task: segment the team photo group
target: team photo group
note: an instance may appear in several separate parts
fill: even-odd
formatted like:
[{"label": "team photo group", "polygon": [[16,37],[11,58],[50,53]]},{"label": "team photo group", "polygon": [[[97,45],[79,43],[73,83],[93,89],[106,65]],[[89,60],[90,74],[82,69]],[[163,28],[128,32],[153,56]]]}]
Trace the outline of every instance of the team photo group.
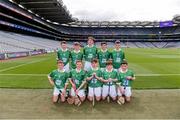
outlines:
[{"label": "team photo group", "polygon": [[67,101],[70,104],[74,104],[78,106],[81,105],[87,98],[92,103],[94,107],[96,101],[107,100],[108,102],[113,101],[117,101],[117,103],[121,105],[127,102],[131,102],[132,91],[131,86],[132,88],[132,83],[135,79],[134,72],[128,68],[128,63],[125,58],[125,54],[121,48],[120,40],[116,40],[113,47],[110,51],[106,42],[101,42],[100,46],[97,47],[95,44],[95,39],[92,37],[88,37],[87,44],[86,46],[82,48],[79,42],[74,42],[72,50],[68,49],[68,45],[67,45],[66,41],[61,41],[60,48],[57,52],[57,69],[56,69],[49,73],[48,78],[50,83],[53,87],[53,95],[52,99],[53,103],[57,103],[58,101],[63,102]]}]

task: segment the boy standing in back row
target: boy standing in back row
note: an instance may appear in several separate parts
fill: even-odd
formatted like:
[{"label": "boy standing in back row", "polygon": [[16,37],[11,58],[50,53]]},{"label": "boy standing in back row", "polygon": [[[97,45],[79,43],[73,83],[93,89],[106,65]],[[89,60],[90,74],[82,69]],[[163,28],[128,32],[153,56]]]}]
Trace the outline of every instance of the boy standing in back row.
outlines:
[{"label": "boy standing in back row", "polygon": [[111,57],[113,61],[113,67],[116,71],[120,68],[121,62],[125,59],[125,55],[122,49],[121,48],[120,42],[121,41],[117,40],[115,42],[115,49],[112,51],[111,56]]},{"label": "boy standing in back row", "polygon": [[85,71],[88,71],[92,68],[91,63],[92,59],[95,58],[96,58],[97,50],[96,46],[94,44],[94,38],[92,37],[88,37],[88,44],[84,49],[84,57],[85,61],[84,68]]},{"label": "boy standing in back row", "polygon": [[106,68],[106,63],[110,58],[110,53],[108,49],[107,48],[107,43],[105,42],[101,42],[101,49],[98,51],[97,56],[97,57],[99,61],[99,65],[102,71]]},{"label": "boy standing in back row", "polygon": [[66,41],[62,41],[61,43],[61,47],[58,51],[57,54],[58,60],[62,60],[64,64],[64,68],[66,72],[69,72],[69,66],[70,52],[67,47],[67,45]]},{"label": "boy standing in back row", "polygon": [[74,69],[76,68],[76,62],[77,60],[81,60],[82,62],[83,57],[83,53],[80,49],[80,43],[78,42],[74,42],[74,46],[73,44],[74,50],[71,51],[71,68]]}]

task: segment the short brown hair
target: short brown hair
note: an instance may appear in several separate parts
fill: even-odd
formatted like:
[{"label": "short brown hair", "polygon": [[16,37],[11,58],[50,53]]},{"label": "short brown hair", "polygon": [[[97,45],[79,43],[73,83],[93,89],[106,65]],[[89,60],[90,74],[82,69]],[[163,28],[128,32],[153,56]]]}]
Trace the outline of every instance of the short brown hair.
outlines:
[{"label": "short brown hair", "polygon": [[101,42],[101,46],[105,44],[106,45],[108,44],[105,42]]},{"label": "short brown hair", "polygon": [[120,44],[120,40],[116,40],[115,43],[116,44]]},{"label": "short brown hair", "polygon": [[61,60],[57,60],[57,64],[63,63],[63,61]]},{"label": "short brown hair", "polygon": [[80,43],[78,42],[74,42],[75,47],[76,46],[80,46]]},{"label": "short brown hair", "polygon": [[90,37],[89,35],[88,40],[90,39],[94,41],[95,41],[95,38],[91,36]]},{"label": "short brown hair", "polygon": [[82,63],[82,60],[78,60],[77,59],[76,64],[80,62]]},{"label": "short brown hair", "polygon": [[98,63],[98,59],[94,58],[95,59],[92,59],[91,63]]},{"label": "short brown hair", "polygon": [[106,64],[107,65],[112,65],[113,63],[111,59],[107,61]]},{"label": "short brown hair", "polygon": [[124,59],[121,63],[121,65],[124,64],[128,65],[128,62],[125,60]]},{"label": "short brown hair", "polygon": [[61,44],[62,45],[63,44],[67,44],[67,42],[65,41],[61,41],[60,45]]}]

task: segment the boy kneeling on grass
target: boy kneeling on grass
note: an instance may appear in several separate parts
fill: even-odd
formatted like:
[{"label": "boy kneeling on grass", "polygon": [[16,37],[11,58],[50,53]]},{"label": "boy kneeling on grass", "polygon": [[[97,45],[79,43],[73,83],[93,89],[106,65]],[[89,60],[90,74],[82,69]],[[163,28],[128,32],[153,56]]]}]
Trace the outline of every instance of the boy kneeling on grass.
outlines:
[{"label": "boy kneeling on grass", "polygon": [[66,71],[65,73],[64,65],[63,61],[59,60],[57,62],[57,68],[59,69],[54,70],[48,75],[48,79],[50,83],[54,88],[52,101],[54,102],[52,103],[57,103],[60,96],[60,98],[61,102],[65,102],[66,90],[68,84],[67,81],[68,77],[68,73]]},{"label": "boy kneeling on grass", "polygon": [[96,99],[98,101],[100,101],[101,97],[102,86],[102,82],[100,81],[101,79],[102,74],[101,70],[98,66],[98,61],[97,59],[93,59],[91,62],[91,65],[92,67],[90,71],[88,71],[87,75],[87,79],[86,79],[88,82],[88,97],[89,101],[93,101],[94,95]]},{"label": "boy kneeling on grass", "polygon": [[118,101],[116,101],[120,104],[124,104],[125,100],[127,102],[130,102],[132,93],[131,89],[132,83],[135,79],[135,76],[132,70],[128,69],[128,65],[127,61],[123,60],[119,69],[118,76],[118,84],[117,82],[118,88],[117,86]]},{"label": "boy kneeling on grass", "polygon": [[85,91],[83,87],[85,85],[86,81],[86,72],[82,69],[83,65],[81,60],[77,60],[76,63],[76,69],[71,70],[69,76],[69,82],[71,83],[72,87],[70,92],[70,96],[73,100],[74,98],[74,104],[79,106],[85,99],[86,98]]},{"label": "boy kneeling on grass", "polygon": [[112,60],[108,60],[106,64],[106,68],[102,73],[102,77],[101,81],[103,82],[102,93],[102,98],[104,101],[107,97],[108,102],[110,102],[110,96],[115,102],[117,94],[116,91],[116,84],[115,84],[117,80],[117,72],[114,70]]}]

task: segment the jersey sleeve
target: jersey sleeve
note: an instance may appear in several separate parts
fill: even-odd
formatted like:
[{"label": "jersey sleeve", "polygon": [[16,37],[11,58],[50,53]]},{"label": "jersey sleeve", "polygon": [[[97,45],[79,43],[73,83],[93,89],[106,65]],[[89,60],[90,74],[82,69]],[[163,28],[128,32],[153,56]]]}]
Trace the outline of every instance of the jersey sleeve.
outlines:
[{"label": "jersey sleeve", "polygon": [[66,74],[66,79],[65,77],[66,81],[65,83],[68,83],[69,73],[70,72],[66,72],[65,76]]},{"label": "jersey sleeve", "polygon": [[95,55],[96,53],[95,57],[97,58],[98,49],[99,48],[95,47],[96,48],[96,52]]},{"label": "jersey sleeve", "polygon": [[91,70],[86,73],[86,77],[91,77]]},{"label": "jersey sleeve", "polygon": [[103,71],[99,70],[99,76],[97,77],[102,77],[102,72]]},{"label": "jersey sleeve", "polygon": [[135,77],[135,75],[133,71],[131,71],[131,76],[134,77]]},{"label": "jersey sleeve", "polygon": [[54,75],[54,71],[53,71],[49,73],[48,76],[49,78],[53,79]]},{"label": "jersey sleeve", "polygon": [[60,59],[60,50],[57,51],[57,57],[59,61]]},{"label": "jersey sleeve", "polygon": [[99,57],[100,50],[98,50],[97,53],[97,59],[101,59]]},{"label": "jersey sleeve", "polygon": [[85,50],[86,52],[86,47],[84,47],[83,50],[83,59],[85,59],[86,54]]},{"label": "jersey sleeve", "polygon": [[113,59],[112,52],[113,54],[113,51],[109,51],[109,59]]},{"label": "jersey sleeve", "polygon": [[119,74],[117,74],[117,78],[118,82],[122,82],[121,75]]},{"label": "jersey sleeve", "polygon": [[126,53],[122,52],[122,60],[126,59],[125,58],[125,54]]},{"label": "jersey sleeve", "polygon": [[86,81],[88,75],[87,74],[89,73],[85,72],[84,73],[84,77],[83,81]]},{"label": "jersey sleeve", "polygon": [[68,78],[71,78],[72,76],[72,71],[68,72]]},{"label": "jersey sleeve", "polygon": [[104,76],[104,72],[102,72],[101,75],[103,79],[105,79]]},{"label": "jersey sleeve", "polygon": [[119,72],[115,71],[115,78],[113,79],[118,79],[117,76],[118,78],[118,73]]},{"label": "jersey sleeve", "polygon": [[111,53],[108,49],[108,61],[111,57]]},{"label": "jersey sleeve", "polygon": [[70,51],[70,53],[69,57],[72,63],[72,52],[74,51]]}]

